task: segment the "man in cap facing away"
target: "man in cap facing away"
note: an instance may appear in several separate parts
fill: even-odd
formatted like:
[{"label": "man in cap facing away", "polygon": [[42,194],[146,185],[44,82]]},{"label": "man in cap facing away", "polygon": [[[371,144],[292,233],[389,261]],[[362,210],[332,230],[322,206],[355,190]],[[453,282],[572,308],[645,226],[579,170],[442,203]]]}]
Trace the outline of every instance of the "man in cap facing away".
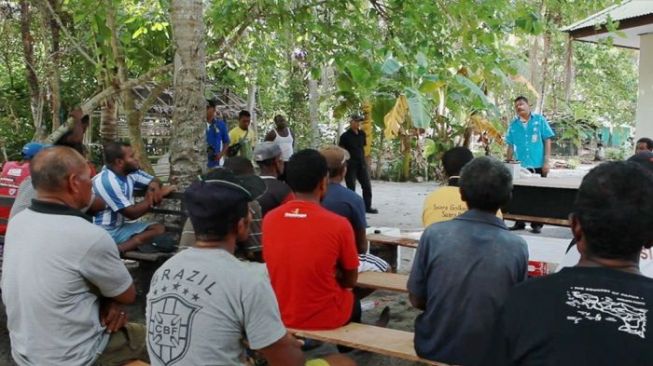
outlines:
[{"label": "man in cap facing away", "polygon": [[254,151],[254,159],[257,163],[260,169],[260,177],[264,180],[267,187],[266,192],[257,199],[261,206],[263,217],[269,211],[295,198],[293,192],[288,185],[278,179],[284,172],[285,166],[282,157],[282,150],[280,146],[274,142],[266,141],[257,145]]},{"label": "man in cap facing away", "polygon": [[368,253],[368,243],[366,237],[366,232],[367,224],[365,214],[365,208],[363,200],[359,195],[343,186],[341,186],[347,171],[347,163],[350,157],[349,153],[344,149],[334,145],[330,145],[321,149],[320,152],[326,159],[329,173],[329,181],[326,194],[322,200],[322,206],[335,213],[346,218],[350,223],[354,231],[357,249],[359,256],[359,272],[371,271],[378,272],[386,272],[390,270],[390,266],[382,259]]},{"label": "man in cap facing away", "polygon": [[181,365],[245,365],[245,337],[250,349],[259,351],[271,366],[284,365],[296,366],[304,364],[304,358],[298,342],[288,333],[281,320],[277,303],[264,265],[239,261],[234,255],[238,243],[246,241],[249,234],[249,222],[252,218],[247,203],[263,192],[266,186],[261,179],[255,176],[237,176],[228,170],[219,170],[219,174],[213,174],[212,178],[193,183],[184,193],[184,203],[195,231],[196,240],[193,246],[179,253],[162,265],[153,276],[147,299],[146,317],[148,330],[147,343],[152,365],[168,365],[174,363]]}]

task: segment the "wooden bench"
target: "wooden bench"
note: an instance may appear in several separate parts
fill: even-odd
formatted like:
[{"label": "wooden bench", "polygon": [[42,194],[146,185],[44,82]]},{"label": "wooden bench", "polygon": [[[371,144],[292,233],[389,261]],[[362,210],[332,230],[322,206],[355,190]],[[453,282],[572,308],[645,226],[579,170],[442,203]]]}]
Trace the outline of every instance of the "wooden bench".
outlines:
[{"label": "wooden bench", "polygon": [[429,365],[444,366],[447,364],[427,360],[420,358],[416,353],[414,347],[414,334],[410,332],[379,327],[365,324],[355,323],[351,323],[333,330],[305,330],[289,329],[289,332],[300,338],[307,338],[344,346],[388,356]]},{"label": "wooden bench", "polygon": [[358,274],[357,286],[360,287],[408,293],[407,286],[408,276],[400,274],[383,272],[363,272]]},{"label": "wooden bench", "polygon": [[392,236],[381,234],[368,234],[367,239],[371,245],[389,245],[406,247],[416,249],[419,243],[419,240],[407,237],[396,236]]}]

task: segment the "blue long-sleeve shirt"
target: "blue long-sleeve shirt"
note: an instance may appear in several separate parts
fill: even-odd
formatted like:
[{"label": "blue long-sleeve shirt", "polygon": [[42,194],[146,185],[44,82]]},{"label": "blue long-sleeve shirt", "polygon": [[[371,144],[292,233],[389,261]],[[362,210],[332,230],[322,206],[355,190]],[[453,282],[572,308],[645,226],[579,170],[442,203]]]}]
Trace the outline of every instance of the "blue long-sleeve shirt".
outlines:
[{"label": "blue long-sleeve shirt", "polygon": [[211,123],[207,123],[206,132],[207,152],[208,162],[207,164],[210,169],[219,165],[219,161],[216,160],[217,155],[222,151],[222,147],[230,144],[230,141],[226,122],[224,120],[220,120],[216,118]]}]

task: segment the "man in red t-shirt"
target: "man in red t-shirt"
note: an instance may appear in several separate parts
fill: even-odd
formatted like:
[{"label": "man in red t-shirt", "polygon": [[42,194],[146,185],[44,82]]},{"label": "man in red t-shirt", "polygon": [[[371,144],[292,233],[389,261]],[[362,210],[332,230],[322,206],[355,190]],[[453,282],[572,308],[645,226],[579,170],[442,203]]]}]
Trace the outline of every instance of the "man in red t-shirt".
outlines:
[{"label": "man in red t-shirt", "polygon": [[263,219],[263,255],[279,305],[283,322],[288,327],[300,329],[334,329],[353,321],[360,322],[360,301],[356,300],[351,290],[357,282],[358,257],[352,227],[346,219],[321,207],[320,200],[326,193],[328,182],[328,170],[325,158],[316,150],[307,149],[297,153],[290,158],[285,179],[295,193],[295,199],[270,211]]}]

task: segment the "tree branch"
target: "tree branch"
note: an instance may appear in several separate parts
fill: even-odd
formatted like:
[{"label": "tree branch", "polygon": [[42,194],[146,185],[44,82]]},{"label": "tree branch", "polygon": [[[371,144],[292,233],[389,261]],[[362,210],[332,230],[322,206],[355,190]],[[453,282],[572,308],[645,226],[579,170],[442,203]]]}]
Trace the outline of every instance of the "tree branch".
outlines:
[{"label": "tree branch", "polygon": [[51,5],[48,0],[40,0],[48,9],[53,20],[58,24],[60,29],[63,31],[66,36],[80,53],[84,58],[96,67],[100,66],[96,61],[92,59],[90,55],[86,52],[76,40],[70,33],[63,23],[58,15]]},{"label": "tree branch", "polygon": [[[89,99],[82,103],[80,107],[85,115],[89,113],[101,102],[109,97],[119,93],[124,90],[133,88],[153,79],[156,76],[168,72],[173,68],[174,64],[168,64],[150,71],[136,79],[131,79],[122,85],[113,85],[110,87],[103,90]],[[63,124],[49,136],[46,140],[49,143],[54,143],[59,139],[69,130],[73,127],[75,121],[71,118],[68,118],[65,124]]]},{"label": "tree branch", "polygon": [[148,96],[142,103],[138,111],[139,115],[139,119],[143,119],[143,117],[147,112],[154,104],[164,91],[169,87],[171,82],[169,79],[160,83],[154,88],[150,90]]}]

